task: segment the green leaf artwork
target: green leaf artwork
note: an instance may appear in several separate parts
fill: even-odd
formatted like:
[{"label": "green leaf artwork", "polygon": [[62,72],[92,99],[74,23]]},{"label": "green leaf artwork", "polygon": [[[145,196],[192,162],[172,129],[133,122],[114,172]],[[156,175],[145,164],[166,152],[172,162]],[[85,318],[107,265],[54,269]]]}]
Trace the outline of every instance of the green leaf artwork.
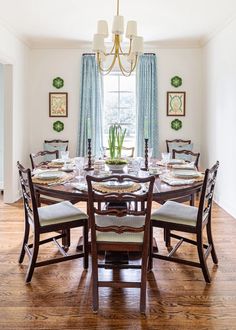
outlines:
[{"label": "green leaf artwork", "polygon": [[171,128],[177,131],[178,130],[182,128],[182,121],[178,119],[174,119],[171,123]]},{"label": "green leaf artwork", "polygon": [[182,78],[178,76],[175,76],[171,78],[171,85],[177,88],[178,86],[179,88],[182,84]]},{"label": "green leaf artwork", "polygon": [[57,78],[53,79],[53,86],[58,89],[62,88],[64,85],[64,80],[62,78],[58,77],[55,77]]},{"label": "green leaf artwork", "polygon": [[64,123],[60,121],[57,121],[53,123],[53,128],[56,132],[60,132],[64,130]]}]

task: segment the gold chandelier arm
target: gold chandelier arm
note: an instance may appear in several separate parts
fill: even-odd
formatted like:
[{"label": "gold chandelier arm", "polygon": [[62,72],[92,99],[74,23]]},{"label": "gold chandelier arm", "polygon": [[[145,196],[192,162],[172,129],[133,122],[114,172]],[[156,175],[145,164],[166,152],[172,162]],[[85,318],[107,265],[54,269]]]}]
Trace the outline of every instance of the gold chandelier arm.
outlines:
[{"label": "gold chandelier arm", "polygon": [[128,55],[129,56],[131,52],[132,40],[133,39],[129,39],[129,48],[128,53],[125,53],[122,49],[120,44],[119,49],[121,55]]},{"label": "gold chandelier arm", "polygon": [[101,54],[97,53],[97,60],[99,69],[101,74],[104,75],[105,75],[109,74],[112,70],[115,64],[116,60],[116,56],[115,54],[113,60],[111,64],[108,68],[103,68],[101,64],[101,60],[100,55]]},{"label": "gold chandelier arm", "polygon": [[112,55],[113,52],[115,48],[115,42],[114,42],[111,50],[110,51],[110,52],[103,54],[107,56]]},{"label": "gold chandelier arm", "polygon": [[119,66],[121,71],[124,76],[129,77],[131,74],[135,69],[137,64],[138,56],[138,55],[135,56],[135,60],[134,63],[132,62],[131,61],[130,70],[126,70],[122,64],[119,54],[118,56],[118,60]]}]

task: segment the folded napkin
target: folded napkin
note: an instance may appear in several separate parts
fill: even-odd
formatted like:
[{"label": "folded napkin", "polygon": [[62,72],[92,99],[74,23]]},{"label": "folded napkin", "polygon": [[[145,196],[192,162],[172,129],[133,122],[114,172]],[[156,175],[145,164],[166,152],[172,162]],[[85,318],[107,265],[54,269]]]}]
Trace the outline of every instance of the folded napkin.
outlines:
[{"label": "folded napkin", "polygon": [[[39,174],[43,172],[53,171],[49,169],[47,169],[36,168],[32,170],[32,174],[35,175]],[[56,169],[52,170],[55,171]]]},{"label": "folded napkin", "polygon": [[188,170],[187,169],[191,170],[195,170],[195,166],[194,163],[189,163],[185,164],[180,164],[172,165],[172,168],[175,169],[184,169]]},{"label": "folded napkin", "polygon": [[175,178],[171,176],[167,175],[162,175],[164,176],[160,176],[160,179],[164,182],[172,186],[185,185],[192,184],[196,181],[193,179],[183,179]]},{"label": "folded napkin", "polygon": [[87,183],[73,183],[75,182],[71,183],[71,187],[72,185],[74,189],[81,191],[87,191],[88,189]]}]

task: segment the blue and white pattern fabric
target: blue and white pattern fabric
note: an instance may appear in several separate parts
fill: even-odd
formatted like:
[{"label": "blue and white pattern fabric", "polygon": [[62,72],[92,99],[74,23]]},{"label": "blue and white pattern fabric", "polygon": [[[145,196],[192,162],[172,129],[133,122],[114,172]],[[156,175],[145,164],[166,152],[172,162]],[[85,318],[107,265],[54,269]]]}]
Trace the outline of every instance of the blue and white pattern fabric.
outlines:
[{"label": "blue and white pattern fabric", "polygon": [[80,102],[79,128],[78,141],[78,150],[77,155],[83,157],[87,155],[88,123],[89,118],[90,129],[92,142],[92,155],[98,155],[103,144],[102,137],[103,128],[102,121],[103,90],[102,80],[97,65],[95,56],[92,54],[84,54],[82,57],[81,83]]},{"label": "blue and white pattern fabric", "polygon": [[137,121],[136,148],[137,152],[137,156],[144,156],[144,148],[145,128],[145,123],[147,120],[147,131],[146,133],[149,140],[149,146],[153,148],[153,157],[157,159],[159,152],[159,147],[158,120],[157,79],[157,73],[156,54],[145,54],[140,56],[137,69],[136,90],[137,99],[136,101]]}]

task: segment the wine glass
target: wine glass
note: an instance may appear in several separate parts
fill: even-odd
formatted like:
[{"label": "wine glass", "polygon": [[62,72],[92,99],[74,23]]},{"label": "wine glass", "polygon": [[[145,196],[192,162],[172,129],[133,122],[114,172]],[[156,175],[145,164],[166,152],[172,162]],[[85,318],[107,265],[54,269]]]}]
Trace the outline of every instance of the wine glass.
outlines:
[{"label": "wine glass", "polygon": [[76,157],[75,160],[75,164],[78,175],[77,174],[76,179],[79,179],[77,180],[81,181],[79,180],[83,178],[82,173],[82,172],[84,165],[84,157]]},{"label": "wine glass", "polygon": [[160,155],[162,155],[162,161],[165,166],[165,172],[167,172],[167,165],[170,160],[171,156],[171,154],[166,152],[164,152]]}]

